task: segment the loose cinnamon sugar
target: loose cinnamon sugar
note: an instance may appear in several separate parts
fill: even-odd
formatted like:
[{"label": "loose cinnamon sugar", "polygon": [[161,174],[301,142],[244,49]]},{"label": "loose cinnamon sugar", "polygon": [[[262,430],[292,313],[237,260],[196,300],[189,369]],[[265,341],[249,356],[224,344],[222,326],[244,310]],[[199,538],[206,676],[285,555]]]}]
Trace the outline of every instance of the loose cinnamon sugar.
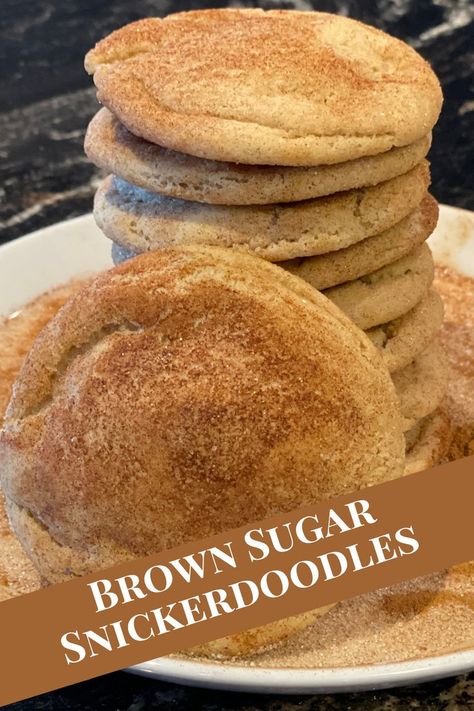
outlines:
[{"label": "loose cinnamon sugar", "polygon": [[[324,668],[391,662],[436,655],[452,651],[474,647],[474,563],[466,563],[443,573],[431,575],[340,603],[319,619],[313,626],[279,646],[235,663],[241,666],[286,668]],[[445,268],[437,268],[436,286],[445,301],[446,315],[442,336],[453,372],[446,406],[455,426],[455,436],[449,454],[451,460],[474,452],[474,281]],[[10,395],[12,382],[30,345],[37,333],[62,304],[79,286],[73,283],[43,296],[25,307],[15,318],[0,321],[0,413],[4,410]],[[3,508],[0,504],[0,599],[31,591],[39,586],[39,580],[16,540],[9,530]]]}]

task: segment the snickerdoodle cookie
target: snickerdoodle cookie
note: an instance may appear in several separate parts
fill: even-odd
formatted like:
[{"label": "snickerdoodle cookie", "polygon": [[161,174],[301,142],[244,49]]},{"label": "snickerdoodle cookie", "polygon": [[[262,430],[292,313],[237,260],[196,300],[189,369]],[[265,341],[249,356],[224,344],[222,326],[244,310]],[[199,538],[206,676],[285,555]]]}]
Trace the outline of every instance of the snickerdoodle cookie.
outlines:
[{"label": "snickerdoodle cookie", "polygon": [[312,167],[260,166],[207,160],[170,150],[144,140],[130,133],[107,108],[102,108],[90,122],[85,138],[85,151],[90,160],[108,173],[113,173],[133,184],[155,193],[197,202],[231,205],[264,204],[299,201],[366,186],[371,186],[408,172],[426,156],[431,143],[431,134],[426,135],[412,144],[389,150],[379,154],[332,165],[321,165]]},{"label": "snickerdoodle cookie", "polygon": [[439,342],[435,339],[413,362],[404,368],[392,374],[392,378],[399,396],[402,413],[404,420],[404,431],[408,430],[415,426],[418,422],[436,410],[445,395],[448,383],[449,369],[446,357],[443,349]]},{"label": "snickerdoodle cookie", "polygon": [[[406,456],[401,414],[393,382],[371,342],[334,305],[300,279],[252,255],[225,249],[195,246],[143,255],[101,275],[65,304],[36,340],[18,376],[0,437],[0,474],[12,525],[25,550],[45,580],[51,583],[206,537],[268,516],[353,490],[355,480],[360,488],[402,475]],[[227,654],[246,653],[278,640],[309,624],[321,611],[317,610],[250,635],[245,632],[217,645],[216,652]]]},{"label": "snickerdoodle cookie", "polygon": [[98,225],[108,237],[121,246],[137,253],[186,244],[202,244],[243,249],[253,252],[270,261],[280,261],[303,256],[310,256],[344,248],[390,228],[416,209],[424,198],[429,184],[428,162],[424,161],[406,174],[373,186],[297,203],[273,205],[233,206],[210,205],[161,196],[134,186],[110,175],[97,190],[94,205],[94,215]]},{"label": "snickerdoodle cookie", "polygon": [[396,261],[358,279],[327,289],[323,293],[363,330],[393,321],[411,310],[426,295],[434,277],[434,265],[431,252],[427,244],[423,244],[409,254]]},{"label": "snickerdoodle cookie", "polygon": [[366,333],[373,343],[380,351],[388,368],[392,372],[399,370],[408,365],[417,355],[423,351],[434,338],[442,326],[444,312],[443,301],[435,289],[430,288],[426,296],[412,309],[402,316],[395,320],[370,329]]},{"label": "snickerdoodle cookie", "polygon": [[320,290],[359,278],[395,261],[409,253],[429,237],[436,225],[438,217],[438,207],[435,199],[428,194],[418,208],[392,227],[374,236],[358,242],[348,247],[312,257],[307,257],[281,262],[281,266],[311,283],[316,288]]}]

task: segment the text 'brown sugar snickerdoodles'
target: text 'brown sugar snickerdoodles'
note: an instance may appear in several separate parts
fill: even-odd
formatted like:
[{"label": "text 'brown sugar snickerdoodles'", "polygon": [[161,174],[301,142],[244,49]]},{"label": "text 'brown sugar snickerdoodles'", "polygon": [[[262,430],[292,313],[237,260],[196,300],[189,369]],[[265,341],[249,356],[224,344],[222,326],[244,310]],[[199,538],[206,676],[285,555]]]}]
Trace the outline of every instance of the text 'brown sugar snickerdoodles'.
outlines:
[{"label": "text 'brown sugar snickerdoodles'", "polygon": [[[7,507],[15,532],[45,582],[57,582],[125,560],[163,550],[281,512],[402,475],[404,469],[405,445],[398,397],[386,367],[370,341],[340,310],[305,282],[252,255],[210,247],[189,247],[143,255],[101,275],[67,303],[37,338],[19,374],[0,437],[0,469]],[[254,648],[281,638],[313,620],[319,612],[265,629],[251,640]],[[249,637],[244,635],[215,648],[222,654],[248,651]]]}]

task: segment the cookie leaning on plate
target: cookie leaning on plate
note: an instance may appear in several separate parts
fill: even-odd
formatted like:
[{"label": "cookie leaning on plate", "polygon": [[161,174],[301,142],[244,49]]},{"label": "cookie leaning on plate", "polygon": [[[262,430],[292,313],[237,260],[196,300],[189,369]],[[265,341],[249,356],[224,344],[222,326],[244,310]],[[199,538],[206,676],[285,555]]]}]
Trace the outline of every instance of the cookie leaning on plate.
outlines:
[{"label": "cookie leaning on plate", "polygon": [[277,205],[229,206],[210,205],[160,196],[136,187],[110,175],[97,190],[94,203],[94,218],[104,234],[122,247],[137,253],[186,244],[202,244],[250,250],[270,261],[280,261],[303,256],[309,256],[343,248],[386,230],[417,208],[426,195],[429,184],[429,168],[426,160],[405,174],[373,186],[297,203]]},{"label": "cookie leaning on plate", "polygon": [[149,18],[123,27],[102,40],[86,56],[85,67],[94,77],[99,99],[135,135],[174,150],[208,159],[253,164],[292,165],[316,165],[351,160],[413,143],[429,133],[439,115],[442,97],[438,80],[427,63],[408,45],[378,30],[342,16],[311,12],[222,9],[173,14],[163,19]]},{"label": "cookie leaning on plate", "polygon": [[170,150],[144,140],[130,133],[107,108],[102,108],[88,125],[85,141],[85,151],[90,160],[106,172],[114,174],[132,184],[153,192],[186,200],[215,204],[233,205],[264,204],[299,201],[366,186],[371,186],[408,172],[426,156],[431,143],[431,133],[409,145],[392,149],[383,153],[333,165],[321,165],[313,167],[257,166],[206,160]]}]

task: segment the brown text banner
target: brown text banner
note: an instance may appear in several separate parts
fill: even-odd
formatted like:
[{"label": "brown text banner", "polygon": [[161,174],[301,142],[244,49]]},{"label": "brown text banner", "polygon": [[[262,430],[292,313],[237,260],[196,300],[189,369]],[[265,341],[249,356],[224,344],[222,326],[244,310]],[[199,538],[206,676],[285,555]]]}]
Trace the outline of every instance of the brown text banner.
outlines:
[{"label": "brown text banner", "polygon": [[191,543],[0,603],[2,667],[0,703],[5,704],[177,651],[429,573],[474,558],[474,456],[261,521],[200,541]]}]

